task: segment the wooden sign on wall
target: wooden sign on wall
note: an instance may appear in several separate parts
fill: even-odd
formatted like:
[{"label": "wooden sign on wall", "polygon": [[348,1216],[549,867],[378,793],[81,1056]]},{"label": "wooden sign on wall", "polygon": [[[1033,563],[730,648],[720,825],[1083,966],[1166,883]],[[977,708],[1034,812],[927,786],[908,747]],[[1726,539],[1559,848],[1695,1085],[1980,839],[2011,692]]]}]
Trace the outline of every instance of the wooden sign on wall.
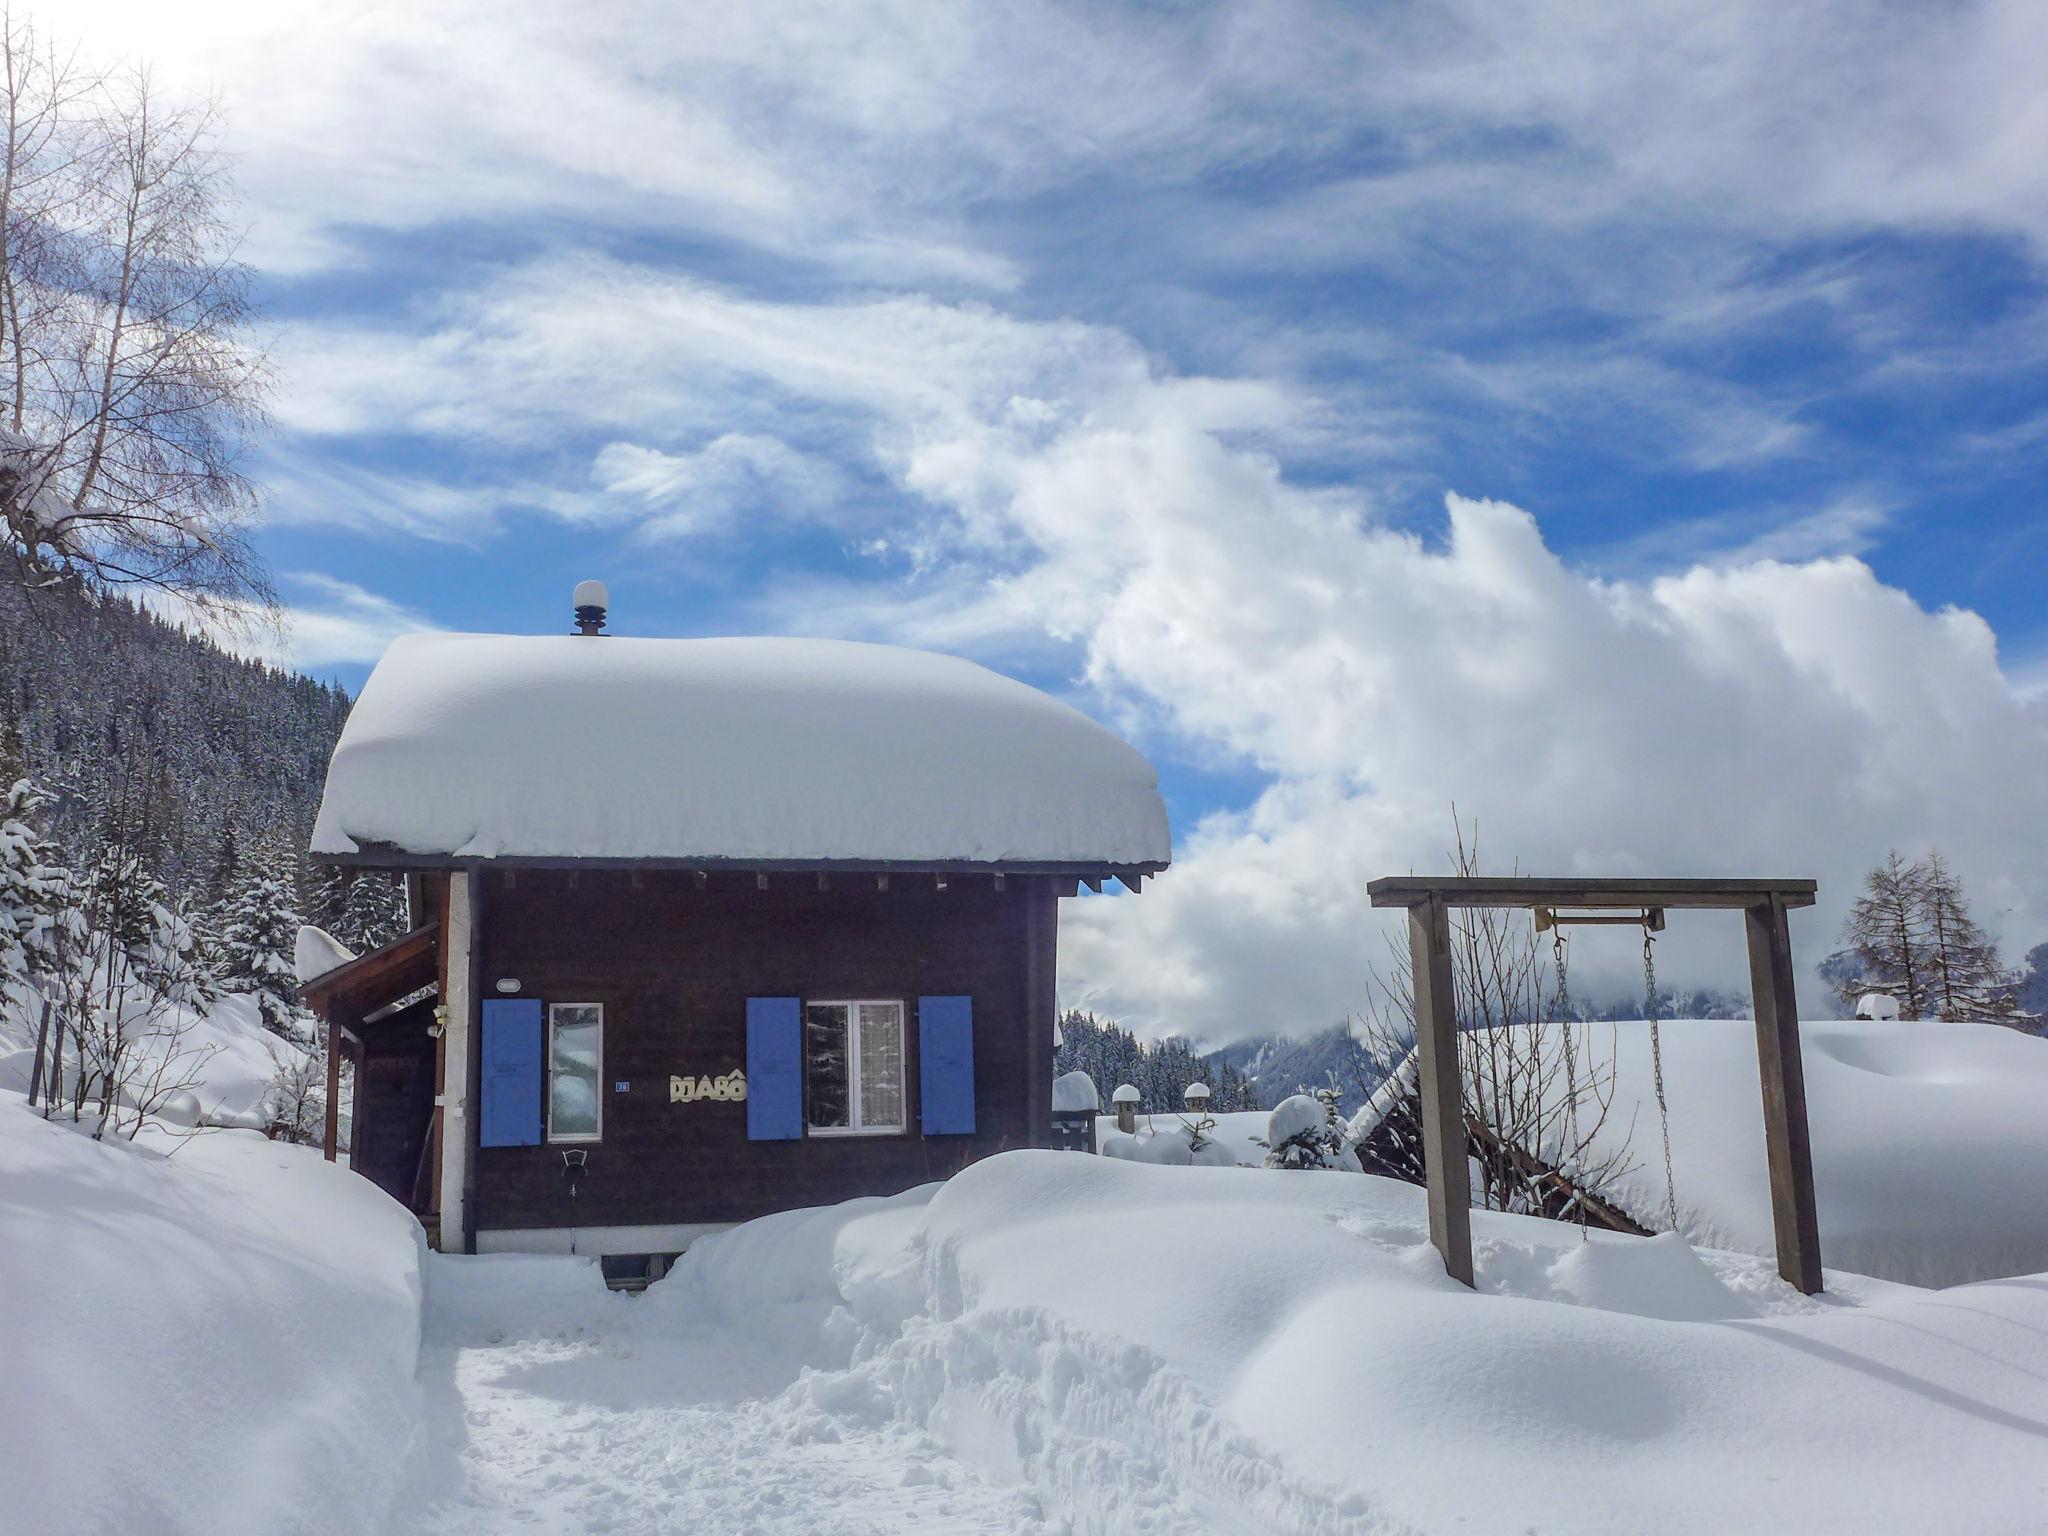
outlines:
[{"label": "wooden sign on wall", "polygon": [[747,1088],[744,1070],[736,1069],[717,1078],[708,1077],[670,1076],[670,1103],[717,1102],[740,1102],[747,1098]]}]

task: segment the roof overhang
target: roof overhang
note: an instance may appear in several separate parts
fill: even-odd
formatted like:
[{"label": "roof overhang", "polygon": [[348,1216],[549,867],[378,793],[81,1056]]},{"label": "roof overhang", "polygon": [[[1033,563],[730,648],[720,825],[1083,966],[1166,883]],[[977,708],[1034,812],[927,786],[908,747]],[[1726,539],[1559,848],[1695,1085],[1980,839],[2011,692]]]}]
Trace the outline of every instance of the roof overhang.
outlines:
[{"label": "roof overhang", "polygon": [[367,842],[352,852],[313,852],[310,861],[322,865],[396,870],[545,869],[644,872],[815,873],[1014,876],[1046,875],[1097,881],[1115,878],[1134,889],[1143,877],[1158,875],[1170,866],[1167,862],[1109,863],[1094,861],[1016,861],[844,859],[789,860],[722,857],[657,857],[637,858],[510,855],[480,858],[444,853],[420,853]]}]

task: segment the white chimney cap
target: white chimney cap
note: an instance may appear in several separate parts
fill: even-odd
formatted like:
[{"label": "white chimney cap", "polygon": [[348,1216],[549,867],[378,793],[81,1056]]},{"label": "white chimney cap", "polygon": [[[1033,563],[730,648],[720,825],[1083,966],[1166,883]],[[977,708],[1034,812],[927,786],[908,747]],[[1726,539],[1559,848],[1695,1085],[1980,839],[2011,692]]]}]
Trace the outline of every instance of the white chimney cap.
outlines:
[{"label": "white chimney cap", "polygon": [[1140,1102],[1141,1094],[1134,1085],[1124,1084],[1117,1087],[1112,1093],[1112,1101],[1119,1104]]},{"label": "white chimney cap", "polygon": [[592,579],[579,582],[573,590],[572,605],[577,608],[594,607],[609,608],[608,590],[602,581]]},{"label": "white chimney cap", "polygon": [[1184,1091],[1184,1099],[1190,1101],[1206,1101],[1210,1096],[1210,1090],[1204,1083],[1196,1082],[1188,1086]]}]

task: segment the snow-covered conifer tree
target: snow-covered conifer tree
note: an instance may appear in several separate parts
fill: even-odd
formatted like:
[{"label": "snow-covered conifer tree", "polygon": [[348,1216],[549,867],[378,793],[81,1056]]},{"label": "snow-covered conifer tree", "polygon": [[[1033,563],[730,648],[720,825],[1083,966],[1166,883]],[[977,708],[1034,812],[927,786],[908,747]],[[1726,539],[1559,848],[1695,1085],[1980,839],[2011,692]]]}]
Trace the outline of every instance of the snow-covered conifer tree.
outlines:
[{"label": "snow-covered conifer tree", "polygon": [[306,1017],[298,1002],[294,952],[301,922],[293,881],[283,857],[272,851],[244,855],[240,872],[223,906],[215,915],[222,983],[226,990],[254,995],[265,1027],[291,1040],[306,1036]]},{"label": "snow-covered conifer tree", "polygon": [[331,934],[360,955],[403,936],[409,928],[406,894],[403,886],[380,873],[359,873],[347,882]]},{"label": "snow-covered conifer tree", "polygon": [[47,798],[29,779],[18,779],[0,793],[0,977],[24,979],[47,970],[53,958],[53,930],[64,908],[68,877],[52,847],[39,834],[34,819]]}]

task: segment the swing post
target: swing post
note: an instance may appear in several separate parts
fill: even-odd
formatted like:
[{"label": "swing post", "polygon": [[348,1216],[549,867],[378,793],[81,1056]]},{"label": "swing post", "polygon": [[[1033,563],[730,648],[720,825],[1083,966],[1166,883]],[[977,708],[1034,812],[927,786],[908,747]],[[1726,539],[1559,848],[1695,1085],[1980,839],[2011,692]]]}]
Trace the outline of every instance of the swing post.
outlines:
[{"label": "swing post", "polygon": [[1776,1247],[1781,1278],[1808,1296],[1822,1291],[1820,1251],[1791,944],[1784,902],[1776,897],[1745,910]]},{"label": "swing post", "polygon": [[1448,907],[1439,895],[1408,909],[1413,1005],[1430,1236],[1450,1276],[1469,1287],[1475,1284],[1470,1232],[1470,1182],[1457,1035]]},{"label": "swing post", "polygon": [[1408,909],[1416,1041],[1431,1237],[1452,1277],[1469,1286],[1475,1283],[1470,1234],[1470,1194],[1450,947],[1449,908],[1519,908],[1535,912],[1539,931],[1576,923],[1624,924],[1659,931],[1666,908],[1742,911],[1748,939],[1779,1273],[1800,1291],[1813,1295],[1821,1290],[1821,1264],[1787,911],[1815,904],[1817,883],[1809,879],[1574,879],[1406,876],[1377,879],[1367,885],[1372,906]]}]

